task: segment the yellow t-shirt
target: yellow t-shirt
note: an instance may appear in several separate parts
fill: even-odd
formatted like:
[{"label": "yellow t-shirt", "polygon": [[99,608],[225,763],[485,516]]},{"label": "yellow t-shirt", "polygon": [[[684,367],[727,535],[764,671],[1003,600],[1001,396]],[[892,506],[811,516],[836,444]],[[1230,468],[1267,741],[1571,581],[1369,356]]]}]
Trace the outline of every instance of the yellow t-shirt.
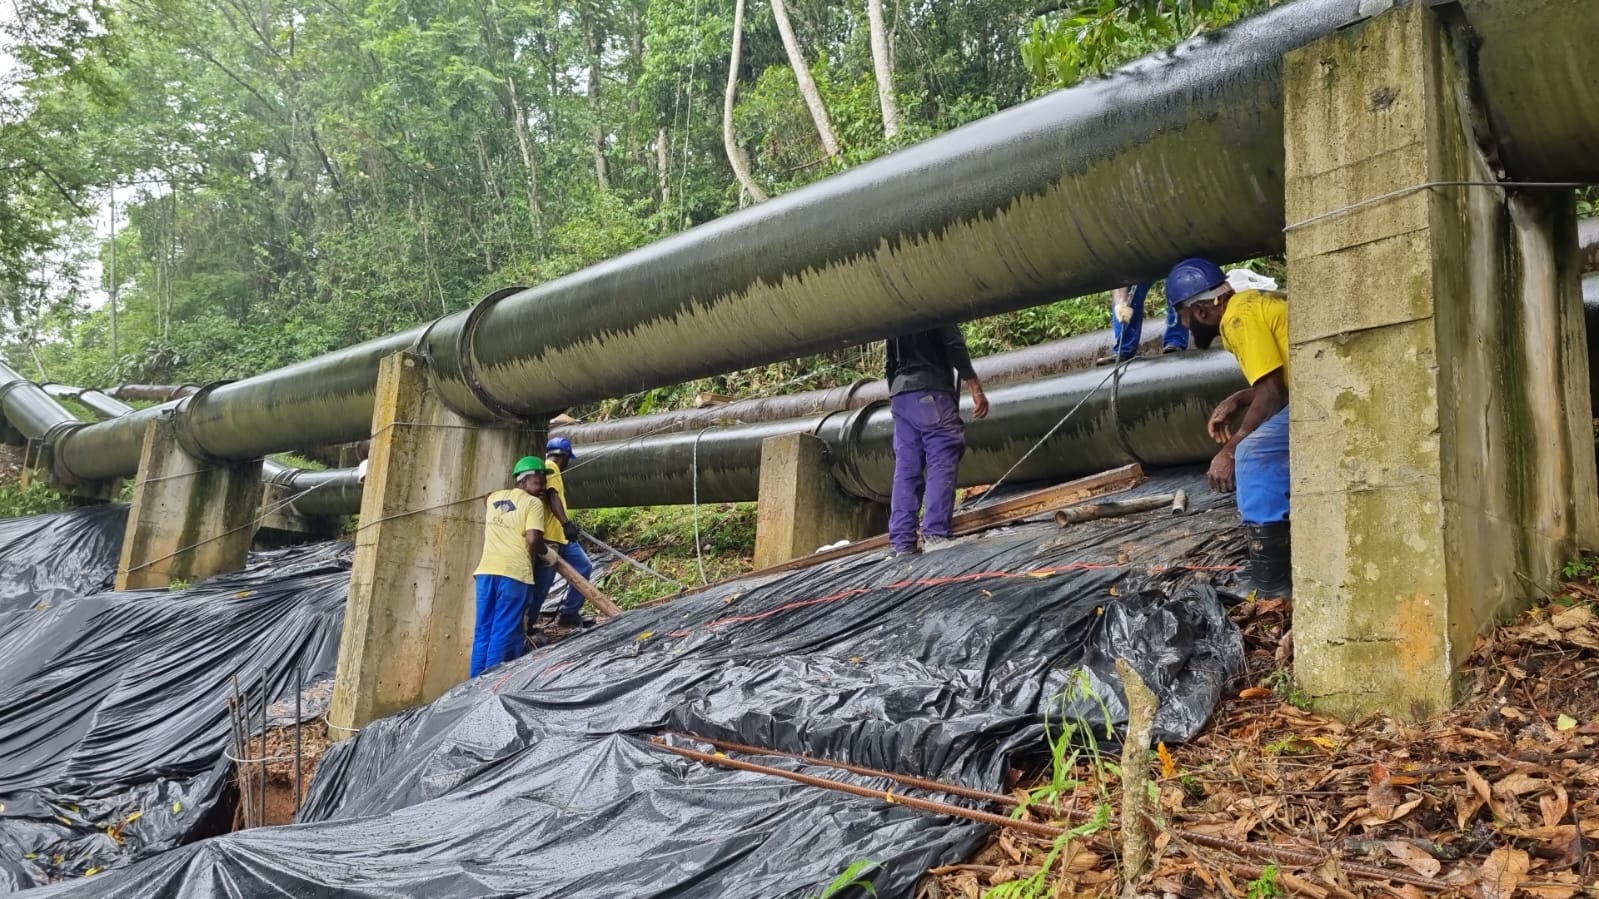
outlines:
[{"label": "yellow t-shirt", "polygon": [[[546,502],[547,517],[545,532],[545,539],[551,543],[564,544],[568,542],[568,537],[561,522],[553,513],[552,507]],[[564,503],[567,499],[563,478],[558,466],[553,463],[546,461],[546,478],[547,490],[553,490],[559,494]],[[567,510],[570,514],[570,505]]]},{"label": "yellow t-shirt", "polygon": [[1282,369],[1286,378],[1288,358],[1288,313],[1286,296],[1276,292],[1247,290],[1235,293],[1229,300],[1220,325],[1220,334],[1224,347],[1237,358],[1246,380],[1252,386],[1272,371]]},{"label": "yellow t-shirt", "polygon": [[518,488],[494,491],[486,499],[485,527],[483,549],[476,575],[497,575],[532,584],[534,579],[533,565],[526,541],[526,532],[543,530],[546,522],[546,507],[543,501]]}]

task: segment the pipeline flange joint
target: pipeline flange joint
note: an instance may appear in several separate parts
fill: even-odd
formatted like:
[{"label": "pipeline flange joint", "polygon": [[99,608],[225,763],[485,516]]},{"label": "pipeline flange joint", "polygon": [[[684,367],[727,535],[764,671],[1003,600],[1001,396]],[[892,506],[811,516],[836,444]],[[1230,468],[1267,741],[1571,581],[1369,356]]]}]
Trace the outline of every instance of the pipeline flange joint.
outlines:
[{"label": "pipeline flange joint", "polygon": [[[79,476],[66,467],[59,459],[55,449],[66,435],[86,427],[87,423],[80,421],[62,421],[50,427],[38,440],[41,447],[40,467],[46,470],[55,472],[62,481],[77,486],[92,486],[94,482]],[[3,403],[3,391],[0,391],[0,403]]]},{"label": "pipeline flange joint", "polygon": [[1119,404],[1121,379],[1127,367],[1136,362],[1118,363],[1112,374],[1109,404],[1113,432],[1117,443],[1132,461],[1148,466],[1148,463],[1135,450],[1124,426]]},{"label": "pipeline flange joint", "polygon": [[497,418],[506,420],[523,421],[543,416],[536,413],[514,407],[495,398],[482,383],[475,366],[475,333],[479,324],[500,301],[527,290],[525,286],[516,285],[499,289],[489,294],[471,308],[458,333],[456,350],[458,370],[462,381],[477,400]]},{"label": "pipeline flange joint", "polygon": [[0,409],[3,409],[5,397],[9,395],[12,391],[29,382],[25,380],[19,379],[0,384]]},{"label": "pipeline flange joint", "polygon": [[193,458],[210,463],[231,464],[237,460],[229,460],[208,451],[200,441],[191,426],[192,412],[199,407],[214,390],[229,383],[233,383],[233,379],[224,379],[207,383],[201,386],[194,392],[180,399],[170,411],[163,414],[171,418],[174,423],[174,436],[182,450]]},{"label": "pipeline flange joint", "polygon": [[837,430],[839,446],[828,445],[832,473],[841,488],[850,495],[882,504],[889,504],[891,497],[873,487],[863,474],[859,466],[861,435],[872,414],[890,404],[885,400],[876,400],[855,410],[830,413],[819,422],[813,430],[819,437],[825,426],[836,416],[843,416],[843,420]]}]

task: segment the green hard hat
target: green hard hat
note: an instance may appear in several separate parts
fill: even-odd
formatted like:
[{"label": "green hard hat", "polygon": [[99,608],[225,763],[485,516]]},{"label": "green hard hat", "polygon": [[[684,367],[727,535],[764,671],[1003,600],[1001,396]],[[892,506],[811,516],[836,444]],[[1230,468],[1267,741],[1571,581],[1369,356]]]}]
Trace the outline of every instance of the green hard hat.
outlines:
[{"label": "green hard hat", "polygon": [[532,473],[544,473],[548,470],[546,464],[542,458],[534,456],[525,456],[516,463],[513,472],[514,478],[519,481],[526,475]]}]

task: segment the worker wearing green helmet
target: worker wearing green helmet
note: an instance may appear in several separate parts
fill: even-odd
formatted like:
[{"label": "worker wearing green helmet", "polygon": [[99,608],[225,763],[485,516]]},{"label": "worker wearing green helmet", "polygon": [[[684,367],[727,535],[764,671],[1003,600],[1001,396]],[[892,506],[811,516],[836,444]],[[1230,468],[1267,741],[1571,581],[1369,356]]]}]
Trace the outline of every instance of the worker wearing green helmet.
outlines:
[{"label": "worker wearing green helmet", "polygon": [[549,507],[544,500],[547,471],[544,460],[530,455],[517,461],[512,472],[516,487],[490,493],[485,499],[485,526],[482,555],[476,573],[476,616],[470,672],[473,677],[505,661],[519,657],[526,639],[524,620],[535,581],[535,562],[553,565],[556,557],[543,540]]}]

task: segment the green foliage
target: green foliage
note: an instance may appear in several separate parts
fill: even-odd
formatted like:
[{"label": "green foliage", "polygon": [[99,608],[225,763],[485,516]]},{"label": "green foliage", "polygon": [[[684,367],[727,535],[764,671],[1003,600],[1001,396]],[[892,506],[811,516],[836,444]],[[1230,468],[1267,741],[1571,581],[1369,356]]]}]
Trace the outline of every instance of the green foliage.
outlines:
[{"label": "green foliage", "polygon": [[1281,870],[1275,865],[1268,865],[1263,868],[1261,876],[1249,882],[1246,888],[1247,899],[1273,899],[1289,895],[1278,882]]},{"label": "green foliage", "polygon": [[0,518],[14,518],[63,511],[73,507],[67,498],[48,484],[44,476],[36,472],[29,480],[29,486],[24,488],[19,483],[0,487]]},{"label": "green foliage", "polygon": [[1020,55],[1038,90],[1045,91],[1074,84],[1083,78],[1099,75],[1141,56],[1275,5],[1278,0],[1095,0],[1067,5],[1058,15],[1034,20],[1027,38],[1021,44]]},{"label": "green foliage", "polygon": [[179,592],[190,589],[192,585],[189,581],[180,578],[172,580],[169,584],[169,592]]},{"label": "green foliage", "polygon": [[[727,74],[731,9],[669,0],[600,0],[570,8],[548,0],[443,0],[239,9],[193,0],[112,5],[99,0],[19,0],[22,18],[0,23],[0,40],[19,60],[0,89],[0,150],[18,164],[0,169],[0,303],[8,317],[0,353],[54,380],[89,385],[241,378],[457,311],[507,283],[540,284],[734,210],[740,198],[721,143],[721,101]],[[733,126],[760,183],[776,195],[1025,100],[1041,72],[1106,65],[1265,4],[1265,0],[1095,5],[1039,18],[1035,5],[999,0],[886,5],[901,133],[884,138],[864,7],[794,0],[793,25],[843,148],[840,160],[826,160],[767,4],[749,3]],[[880,358],[845,350],[649,392],[576,412],[589,418],[680,406],[700,390],[738,394],[829,386],[879,374]],[[975,350],[990,353],[1105,326],[1108,304],[1098,297],[1027,310],[968,326]],[[115,240],[106,230],[113,187],[119,215]],[[116,323],[104,300],[115,289]]]},{"label": "green foliage", "polygon": [[878,866],[877,862],[867,859],[862,859],[854,862],[830,882],[819,895],[810,899],[833,899],[852,889],[857,889],[874,898],[877,894],[872,881],[863,878],[865,873]]},{"label": "green foliage", "polygon": [[1562,574],[1566,580],[1591,580],[1595,572],[1594,560],[1590,557],[1583,556],[1569,561],[1562,567]]},{"label": "green foliage", "polygon": [[[648,556],[646,563],[679,583],[669,583],[627,566],[619,566],[605,581],[605,591],[625,609],[678,592],[682,585],[699,585],[699,567],[702,557],[707,580],[713,582],[748,572],[752,566],[756,516],[754,503],[705,505],[700,508],[701,555],[695,553],[693,507],[680,506],[584,510],[573,513],[578,523],[605,542],[625,552]],[[598,561],[604,553],[588,546],[589,553]]]}]

